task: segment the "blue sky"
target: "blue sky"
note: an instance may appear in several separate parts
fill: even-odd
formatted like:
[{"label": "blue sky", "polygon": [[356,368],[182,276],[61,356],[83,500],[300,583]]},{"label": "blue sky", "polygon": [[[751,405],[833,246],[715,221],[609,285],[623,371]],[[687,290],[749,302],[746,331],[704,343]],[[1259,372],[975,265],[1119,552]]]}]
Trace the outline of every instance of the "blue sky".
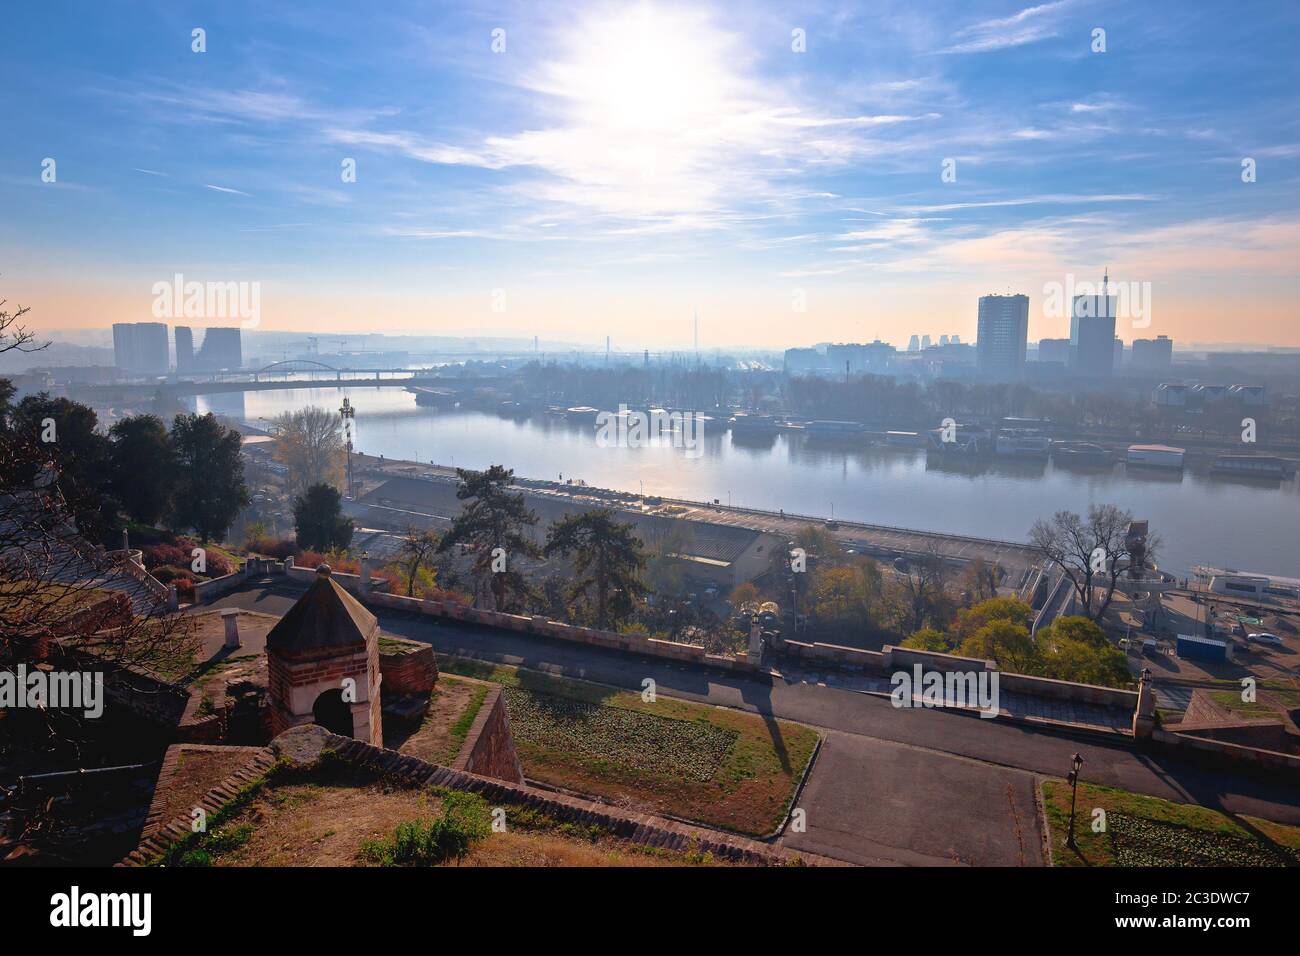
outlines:
[{"label": "blue sky", "polygon": [[[181,272],[189,280],[261,282],[263,328],[543,335],[632,346],[686,345],[698,310],[704,344],[778,346],[879,336],[903,345],[911,332],[973,334],[978,294],[1007,290],[1031,295],[1031,337],[1065,335],[1064,322],[1040,313],[1045,283],[1094,280],[1107,265],[1114,280],[1151,283],[1153,326],[1120,337],[1167,333],[1182,341],[1250,341],[1300,345],[1300,118],[1297,108],[1300,5],[1287,2],[1012,2],[816,4],[482,4],[50,3],[7,10],[0,47],[0,296],[34,306],[36,324],[53,330],[149,319],[153,284]],[[1242,183],[1241,161],[1255,159],[1258,181]],[[41,182],[43,159],[56,160],[57,182]],[[192,29],[206,30],[206,53],[192,52]],[[356,160],[356,182],[342,181],[343,160]],[[1094,29],[1105,30],[1105,52],[1092,52]]]}]

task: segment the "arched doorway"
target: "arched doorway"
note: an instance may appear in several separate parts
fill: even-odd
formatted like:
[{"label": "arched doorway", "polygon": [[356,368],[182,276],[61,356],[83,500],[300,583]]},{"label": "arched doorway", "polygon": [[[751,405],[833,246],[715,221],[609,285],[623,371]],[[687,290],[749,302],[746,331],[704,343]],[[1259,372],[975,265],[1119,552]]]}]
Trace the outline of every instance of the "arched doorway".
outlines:
[{"label": "arched doorway", "polygon": [[332,689],[319,694],[313,706],[313,718],[315,723],[336,734],[349,737],[353,737],[353,719],[350,706],[344,702],[341,689]]}]

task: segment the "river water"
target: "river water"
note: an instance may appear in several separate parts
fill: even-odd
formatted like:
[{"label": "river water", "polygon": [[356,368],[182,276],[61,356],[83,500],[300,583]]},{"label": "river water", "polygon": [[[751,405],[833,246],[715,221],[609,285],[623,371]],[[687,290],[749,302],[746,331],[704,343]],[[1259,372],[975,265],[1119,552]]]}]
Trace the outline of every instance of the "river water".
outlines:
[{"label": "river water", "polygon": [[635,448],[598,446],[594,429],[543,416],[519,420],[484,412],[421,407],[400,387],[324,387],[198,396],[190,401],[199,412],[213,411],[261,426],[276,415],[312,404],[336,410],[346,394],[356,407],[356,449],[367,454],[480,469],[497,462],[531,478],[577,478],[595,486],[742,506],[1023,542],[1034,520],[1062,509],[1084,513],[1090,503],[1114,503],[1149,522],[1163,542],[1157,561],[1165,569],[1184,576],[1198,563],[1300,578],[1300,485],[1296,478],[1274,483],[1220,479],[1198,470],[1126,472],[1125,467],[1062,468],[1053,463],[987,459],[977,464],[948,465],[920,449],[869,447],[785,432],[770,439],[737,440],[729,433],[704,436],[695,454],[667,443]]}]

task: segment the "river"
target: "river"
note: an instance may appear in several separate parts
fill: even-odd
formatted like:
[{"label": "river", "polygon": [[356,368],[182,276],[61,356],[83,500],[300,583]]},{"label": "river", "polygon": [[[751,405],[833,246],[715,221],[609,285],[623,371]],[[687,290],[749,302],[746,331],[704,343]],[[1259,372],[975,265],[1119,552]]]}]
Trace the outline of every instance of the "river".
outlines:
[{"label": "river", "polygon": [[1023,542],[1034,520],[1064,508],[1083,513],[1091,503],[1114,503],[1149,522],[1163,543],[1156,558],[1163,568],[1183,576],[1197,563],[1300,578],[1300,482],[1295,478],[1270,484],[1214,478],[1200,470],[1126,472],[1125,467],[1061,468],[1054,463],[993,459],[974,465],[949,465],[919,449],[856,446],[788,432],[763,440],[737,440],[729,433],[702,437],[702,455],[666,443],[636,448],[598,446],[594,429],[543,416],[517,420],[479,411],[420,407],[401,387],[318,387],[198,396],[191,400],[194,409],[227,415],[263,427],[278,414],[313,404],[336,410],[346,394],[356,408],[356,449],[368,454],[479,469],[498,462],[532,478],[578,478],[596,486],[750,507]]}]

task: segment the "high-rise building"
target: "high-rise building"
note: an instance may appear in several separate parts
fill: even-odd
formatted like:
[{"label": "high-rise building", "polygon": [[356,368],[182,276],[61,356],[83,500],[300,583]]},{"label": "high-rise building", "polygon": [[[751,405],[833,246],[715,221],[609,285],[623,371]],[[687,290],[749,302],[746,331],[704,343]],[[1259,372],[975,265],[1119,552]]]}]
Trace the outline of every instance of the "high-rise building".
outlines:
[{"label": "high-rise building", "polygon": [[907,352],[916,352],[920,350],[920,338],[916,333],[910,336]]},{"label": "high-rise building", "polygon": [[931,336],[927,334],[922,336],[921,341],[921,350],[929,349],[932,345]]},{"label": "high-rise building", "polygon": [[982,376],[1000,380],[1014,380],[1023,376],[1027,344],[1029,298],[1026,294],[1002,295],[993,294],[980,297],[979,304],[977,338],[977,368]]},{"label": "high-rise building", "polygon": [[183,326],[178,326],[174,328],[175,350],[175,366],[177,374],[184,374],[192,371],[194,364],[193,336],[191,328]]},{"label": "high-rise building", "polygon": [[1132,344],[1130,363],[1131,369],[1154,370],[1162,370],[1171,368],[1173,343],[1167,336],[1162,335],[1154,339],[1135,339]]},{"label": "high-rise building", "polygon": [[114,323],[113,330],[115,366],[121,371],[144,374],[165,374],[169,367],[170,352],[166,325],[162,323]]},{"label": "high-rise building", "polygon": [[1115,344],[1116,297],[1109,296],[1108,273],[1104,276],[1101,295],[1076,295],[1071,304],[1071,369],[1075,375],[1098,378],[1111,376],[1115,367]]},{"label": "high-rise building", "polygon": [[196,358],[196,365],[205,370],[239,369],[243,366],[240,329],[236,327],[213,327],[206,331],[200,350]]},{"label": "high-rise building", "polygon": [[1118,336],[1114,338],[1113,361],[1113,370],[1119,370],[1123,364],[1124,348],[1124,344]]},{"label": "high-rise building", "polygon": [[1059,363],[1063,367],[1068,366],[1070,362],[1071,342],[1067,337],[1060,339],[1043,339],[1039,341],[1037,361],[1041,363],[1052,362]]}]

